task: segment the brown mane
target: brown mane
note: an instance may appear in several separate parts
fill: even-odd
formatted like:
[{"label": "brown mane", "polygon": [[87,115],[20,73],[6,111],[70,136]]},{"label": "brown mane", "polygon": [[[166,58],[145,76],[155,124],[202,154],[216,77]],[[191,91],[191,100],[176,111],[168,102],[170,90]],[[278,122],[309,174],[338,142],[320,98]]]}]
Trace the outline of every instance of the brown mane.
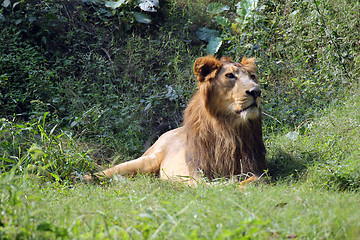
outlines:
[{"label": "brown mane", "polygon": [[[187,134],[186,161],[194,171],[200,169],[206,178],[211,180],[217,177],[228,177],[236,175],[253,173],[258,176],[262,174],[267,167],[267,163],[265,159],[265,148],[262,140],[261,113],[258,118],[241,124],[236,124],[232,116],[227,115],[216,105],[216,101],[212,100],[214,86],[217,82],[212,80],[216,78],[218,66],[212,73],[207,75],[206,84],[200,84],[197,93],[193,96],[184,113],[184,124]],[[255,69],[254,61],[244,58],[240,64],[245,68]],[[220,61],[230,61],[227,58]]]}]

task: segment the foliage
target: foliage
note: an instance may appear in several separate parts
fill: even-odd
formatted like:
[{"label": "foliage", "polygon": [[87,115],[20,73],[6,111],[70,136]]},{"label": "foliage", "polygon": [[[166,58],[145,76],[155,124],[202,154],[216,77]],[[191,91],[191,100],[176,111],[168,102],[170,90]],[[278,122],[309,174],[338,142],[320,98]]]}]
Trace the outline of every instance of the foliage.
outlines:
[{"label": "foliage", "polygon": [[221,46],[223,41],[227,40],[228,41],[237,40],[235,35],[241,33],[246,32],[245,29],[249,22],[249,19],[257,19],[260,17],[256,14],[255,9],[257,8],[258,0],[248,0],[244,1],[240,1],[234,5],[236,11],[224,16],[224,12],[226,13],[231,9],[228,5],[224,5],[220,3],[214,2],[209,4],[207,8],[207,12],[212,18],[215,23],[221,27],[223,31],[221,35],[219,31],[215,30],[211,30],[207,28],[200,28],[197,32],[197,36],[202,40],[208,42],[206,49],[206,54],[214,54],[218,52]]},{"label": "foliage", "polygon": [[0,120],[0,147],[1,157],[0,155],[1,165],[0,174],[3,174],[11,170],[18,174],[35,174],[47,181],[63,182],[62,183],[71,181],[71,176],[76,171],[81,172],[92,169],[94,162],[89,153],[91,150],[82,146],[72,139],[71,136],[64,132],[56,134],[58,125],[50,125],[46,123],[46,118],[49,113],[45,113],[38,121],[30,122],[23,124],[10,121],[3,119]]},{"label": "foliage", "polygon": [[[13,2],[2,9],[0,25],[8,27],[2,28],[2,42],[7,43],[0,48],[3,53],[0,64],[2,101],[1,108],[2,116],[9,117],[14,114],[26,120],[39,117],[46,112],[50,112],[51,120],[88,140],[94,139],[98,143],[104,144],[130,155],[143,151],[143,139],[156,134],[156,131],[145,134],[141,130],[152,128],[154,124],[166,124],[173,127],[179,124],[181,110],[192,88],[188,71],[181,71],[194,59],[180,60],[178,56],[189,52],[188,44],[175,36],[171,31],[161,30],[160,39],[143,38],[142,31],[150,32],[156,27],[143,25],[131,20],[126,14],[131,14],[138,10],[135,3],[125,3],[121,6],[105,4],[99,1],[71,2],[64,4],[49,4],[43,2]],[[153,19],[161,18],[162,10],[157,10]],[[188,30],[184,29],[180,34],[186,36]],[[168,53],[163,55],[164,49]],[[111,10],[104,5],[109,5]]]}]

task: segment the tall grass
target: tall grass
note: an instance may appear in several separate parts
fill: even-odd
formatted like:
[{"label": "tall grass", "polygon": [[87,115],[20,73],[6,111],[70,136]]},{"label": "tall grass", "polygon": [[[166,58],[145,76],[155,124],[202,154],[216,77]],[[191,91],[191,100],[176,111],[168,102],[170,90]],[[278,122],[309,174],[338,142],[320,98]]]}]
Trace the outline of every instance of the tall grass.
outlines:
[{"label": "tall grass", "polygon": [[47,114],[45,114],[35,122],[20,123],[9,121],[5,119],[0,119],[0,141],[1,163],[0,174],[6,174],[9,170],[14,171],[18,174],[34,174],[47,181],[53,181],[59,183],[65,183],[70,181],[72,174],[94,168],[94,162],[90,154],[91,150],[86,145],[76,142],[70,135],[65,132],[56,130],[57,125],[49,124],[46,121]]}]

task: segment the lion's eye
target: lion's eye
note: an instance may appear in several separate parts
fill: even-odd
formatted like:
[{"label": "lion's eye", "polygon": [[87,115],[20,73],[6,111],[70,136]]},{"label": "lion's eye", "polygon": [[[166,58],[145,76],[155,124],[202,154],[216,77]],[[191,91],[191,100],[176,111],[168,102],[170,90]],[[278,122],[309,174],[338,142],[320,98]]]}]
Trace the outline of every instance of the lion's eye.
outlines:
[{"label": "lion's eye", "polygon": [[256,80],[256,75],[252,73],[251,72],[250,77],[252,80]]},{"label": "lion's eye", "polygon": [[232,73],[228,73],[225,75],[227,78],[231,78],[231,79],[235,78],[235,75]]}]

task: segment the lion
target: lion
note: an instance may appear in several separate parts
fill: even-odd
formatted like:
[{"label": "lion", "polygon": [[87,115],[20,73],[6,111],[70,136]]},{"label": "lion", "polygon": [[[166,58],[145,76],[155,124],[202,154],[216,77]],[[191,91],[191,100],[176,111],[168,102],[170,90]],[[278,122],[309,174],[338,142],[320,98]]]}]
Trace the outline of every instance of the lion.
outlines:
[{"label": "lion", "polygon": [[[180,181],[184,181],[191,185],[197,184],[201,180],[206,179],[210,182],[217,178],[232,178],[240,176],[247,176],[246,180],[241,181],[239,185],[257,180],[268,167],[265,157],[265,148],[262,136],[262,124],[260,104],[261,100],[261,92],[256,73],[255,58],[243,58],[241,63],[233,62],[227,57],[217,58],[213,56],[206,56],[196,59],[193,69],[198,81],[198,89],[191,99],[184,112],[183,125],[160,136],[158,140],[139,158],[117,165],[105,170],[94,174],[96,177],[107,178],[115,175],[132,176],[138,174],[155,173],[162,179]],[[85,175],[84,179],[89,182],[93,179],[93,175]]]}]

